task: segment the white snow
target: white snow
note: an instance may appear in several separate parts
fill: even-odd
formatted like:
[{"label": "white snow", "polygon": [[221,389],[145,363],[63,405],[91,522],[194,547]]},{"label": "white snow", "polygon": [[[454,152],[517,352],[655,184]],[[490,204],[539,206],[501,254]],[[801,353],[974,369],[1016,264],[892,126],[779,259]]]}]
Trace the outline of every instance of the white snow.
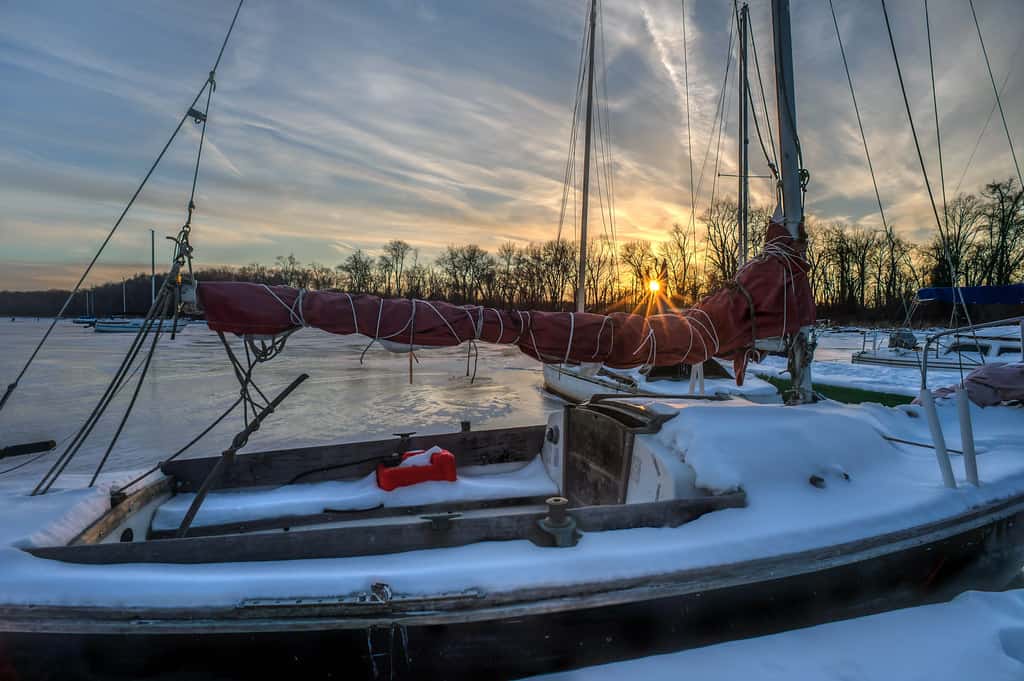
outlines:
[{"label": "white snow", "polygon": [[989,681],[1018,681],[1024,677],[1024,590],[999,593],[968,592],[948,603],[901,610],[772,635],[533,678],[551,681],[619,681],[623,679],[642,679],[646,681],[678,681],[683,678],[704,681],[963,681],[974,678]]},{"label": "white snow", "polygon": [[[794,408],[738,402],[687,406],[657,434],[643,435],[653,446],[680,447],[705,483],[725,489],[740,483],[748,494],[749,508],[716,511],[677,528],[651,528],[586,534],[575,548],[545,549],[524,541],[498,542],[375,557],[199,565],[77,565],[39,559],[12,547],[0,548],[0,603],[155,606],[232,605],[249,598],[309,597],[364,592],[375,582],[387,582],[396,593],[425,594],[475,589],[492,594],[515,589],[647,576],[822,547],[955,515],[985,502],[1019,495],[1024,486],[1024,455],[1019,434],[1024,433],[1024,410],[1009,408],[974,409],[982,487],[966,486],[959,457],[953,462],[961,487],[944,489],[932,449],[892,444],[881,437],[880,432],[927,443],[927,429],[916,407],[890,409],[875,405],[845,406],[829,403]],[[49,508],[52,498],[23,499],[17,517],[5,516],[5,524],[25,526],[6,535],[28,536],[37,523],[32,508]],[[955,405],[944,399],[938,407],[948,438],[957,438]],[[814,473],[827,479],[824,490],[811,486],[806,480]]]},{"label": "white snow", "polygon": [[[430,481],[386,491],[377,486],[375,472],[357,480],[285,485],[272,490],[246,491],[225,490],[209,493],[192,523],[194,527],[255,520],[262,518],[323,513],[326,508],[337,510],[363,510],[381,507],[408,507],[446,502],[479,501],[515,497],[552,495],[557,493],[557,487],[547,474],[539,456],[515,471],[490,474],[469,474],[461,470],[456,481]],[[153,520],[153,529],[159,531],[177,528],[195,496],[189,493],[176,495],[157,510]]]},{"label": "white snow", "polygon": [[[846,362],[824,361],[813,361],[811,370],[814,383],[908,396],[916,396],[920,390],[920,371],[912,367],[892,367],[876,365],[850,364],[848,357]],[[784,357],[768,356],[759,363],[752,363],[747,371],[764,376],[789,378]],[[928,371],[928,384],[931,389],[943,386],[955,385],[961,380],[957,371]]]},{"label": "white snow", "polygon": [[[881,433],[921,443],[930,442],[924,417],[916,407],[842,406],[828,403],[802,407],[756,406],[745,402],[687,405],[666,400],[657,409],[682,412],[658,434],[641,436],[654,446],[680,448],[705,484],[721,489],[742,485],[750,507],[713,512],[681,527],[586,534],[575,548],[541,548],[525,541],[497,542],[376,557],[199,565],[79,565],[35,558],[17,546],[65,543],[108,508],[105,492],[82,490],[83,479],[65,475],[54,492],[40,497],[26,496],[53,456],[0,480],[0,604],[54,604],[144,607],[231,606],[245,599],[335,595],[366,591],[375,582],[387,582],[396,593],[424,594],[475,589],[488,592],[645,576],[815,548],[960,513],[979,504],[1019,494],[1024,487],[1024,409],[972,409],[982,487],[966,486],[960,457],[953,457],[960,488],[944,489],[932,449],[889,443]],[[405,429],[452,431],[461,417],[485,420],[490,428],[543,422],[539,367],[513,350],[481,348],[480,374],[472,385],[465,376],[465,353],[440,351],[425,355],[410,388],[405,359],[371,348],[364,367],[357,362],[362,345],[303,331],[290,340],[286,354],[268,365],[268,386],[285,385],[301,369],[314,376],[271,418],[250,445],[250,451],[339,439],[369,439]],[[147,467],[193,436],[222,408],[207,395],[233,396],[237,390],[214,336],[189,329],[178,346],[164,348],[154,361],[154,382],[140,398],[140,420],[122,436],[127,452],[112,470]],[[59,324],[55,343],[63,343],[59,352],[42,357],[0,419],[0,429],[15,442],[64,435],[50,430],[55,412],[63,415],[68,432],[85,416],[128,340]],[[960,448],[955,405],[940,400],[939,411],[949,446]],[[234,416],[219,427],[197,455],[208,455],[226,445],[239,423]],[[835,334],[818,354],[847,357],[860,335]],[[15,343],[23,357],[38,329]],[[806,480],[815,473],[827,481],[824,489],[813,488]],[[84,452],[79,466],[90,471],[97,458]],[[5,373],[15,369],[10,353],[0,358]],[[326,493],[315,501],[333,507],[338,499]],[[484,481],[460,470],[463,480],[481,486]]]}]

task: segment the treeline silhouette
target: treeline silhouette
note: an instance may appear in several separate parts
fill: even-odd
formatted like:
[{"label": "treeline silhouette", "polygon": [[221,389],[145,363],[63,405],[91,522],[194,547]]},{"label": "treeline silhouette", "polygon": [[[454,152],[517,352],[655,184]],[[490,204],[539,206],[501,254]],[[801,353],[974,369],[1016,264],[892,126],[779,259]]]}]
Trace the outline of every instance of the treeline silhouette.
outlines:
[{"label": "treeline silhouette", "polygon": [[[926,244],[915,244],[897,235],[892,225],[886,230],[834,222],[826,225],[808,218],[808,260],[820,318],[878,323],[902,321],[915,291],[924,286],[949,286],[956,271],[961,285],[1004,285],[1024,278],[1024,191],[1013,179],[988,183],[979,194],[959,194],[945,207],[943,229]],[[571,310],[577,274],[577,244],[563,239],[522,245],[507,241],[491,253],[475,244],[447,246],[430,262],[404,240],[390,240],[375,254],[357,249],[337,264],[301,263],[294,255],[278,256],[274,263],[199,269],[196,274],[200,281],[243,281],[404,297],[412,297],[508,308]],[[589,242],[585,297],[590,311],[648,309],[652,299],[648,282],[659,280],[658,309],[691,305],[735,276],[739,251],[736,202],[720,199],[700,215],[701,236],[695,226],[673,225],[663,242],[636,240],[615,244],[603,237]],[[149,274],[140,274],[128,279],[91,288],[96,315],[144,315],[150,303]],[[58,311],[68,292],[54,291],[0,292],[0,315],[51,316]],[[770,213],[763,207],[751,211],[751,254],[759,253]],[[949,307],[931,306],[918,321],[948,319]],[[85,295],[81,292],[67,316],[85,313]]]}]

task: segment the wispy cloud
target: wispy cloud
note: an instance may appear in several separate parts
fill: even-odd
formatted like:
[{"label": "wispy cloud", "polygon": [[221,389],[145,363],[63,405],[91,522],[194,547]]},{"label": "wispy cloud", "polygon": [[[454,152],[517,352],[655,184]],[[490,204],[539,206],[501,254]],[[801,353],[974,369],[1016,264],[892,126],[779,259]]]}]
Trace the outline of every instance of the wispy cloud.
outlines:
[{"label": "wispy cloud", "polygon": [[[392,237],[406,239],[429,258],[449,243],[474,242],[491,249],[503,242],[552,238],[557,225],[586,1],[444,2],[425,0],[344,5],[307,0],[288,3],[247,2],[220,68],[200,177],[194,236],[201,262],[240,264],[287,254],[334,264],[356,248],[373,250]],[[3,245],[0,287],[54,286],[92,253],[204,78],[230,16],[229,6],[168,3],[40,6],[26,2],[6,3],[0,29],[0,75],[5,116],[0,125],[0,241]],[[676,0],[605,0],[603,26],[619,238],[659,238],[672,223],[689,220],[681,14]],[[812,174],[807,206],[817,217],[880,224],[826,4],[794,2],[798,111],[805,162]],[[837,3],[882,195],[891,221],[910,236],[928,238],[930,215],[878,8],[857,3]],[[938,95],[947,186],[959,179],[993,98],[969,15],[958,3],[933,3]],[[729,3],[688,2],[689,94],[695,173],[707,148],[714,161],[713,118],[721,87],[731,10]],[[148,229],[173,234],[184,218],[198,129],[189,124],[123,226],[104,263],[134,263],[148,253]],[[916,4],[891,7],[915,118],[934,183],[938,176],[923,17]],[[978,11],[999,82],[1019,61],[1024,4],[1008,0],[977,0]],[[965,190],[1013,172],[999,120],[989,127],[965,180]],[[774,113],[769,3],[757,0],[750,8],[770,109]],[[1024,92],[1017,69],[1006,87],[1008,122],[1024,148]],[[735,90],[729,89],[719,170],[735,173]],[[751,185],[756,202],[772,201],[772,184],[757,180]],[[710,199],[713,167],[706,168],[697,213]],[[752,140],[753,173],[766,171],[756,140]],[[718,178],[717,192],[733,196],[735,179]]]}]

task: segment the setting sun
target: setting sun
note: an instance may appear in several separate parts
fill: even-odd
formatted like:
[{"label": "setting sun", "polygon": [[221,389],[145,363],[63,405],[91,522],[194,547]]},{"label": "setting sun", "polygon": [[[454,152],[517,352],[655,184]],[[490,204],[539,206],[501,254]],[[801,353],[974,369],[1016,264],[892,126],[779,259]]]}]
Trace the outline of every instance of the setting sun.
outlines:
[{"label": "setting sun", "polygon": [[648,288],[651,293],[657,293],[660,289],[660,283],[656,280],[652,280],[648,282]]}]

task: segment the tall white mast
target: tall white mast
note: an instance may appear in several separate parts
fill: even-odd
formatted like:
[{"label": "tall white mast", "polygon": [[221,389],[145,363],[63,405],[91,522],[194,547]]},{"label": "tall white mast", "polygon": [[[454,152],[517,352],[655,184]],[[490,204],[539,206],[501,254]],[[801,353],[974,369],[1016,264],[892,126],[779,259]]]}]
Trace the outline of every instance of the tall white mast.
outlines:
[{"label": "tall white mast", "polygon": [[[779,126],[780,162],[784,223],[792,238],[799,239],[803,214],[800,166],[799,141],[796,128],[795,90],[794,85],[789,0],[772,0],[778,120]],[[814,352],[810,342],[810,327],[802,327],[793,339],[789,349],[788,365],[792,380],[792,395],[789,401],[795,403],[814,402],[810,363]]]},{"label": "tall white mast", "polygon": [[575,300],[577,312],[585,312],[585,300],[588,214],[589,202],[590,164],[594,84],[594,71],[596,34],[595,30],[596,24],[597,0],[591,0],[589,20],[589,50],[587,74],[587,98],[585,128],[585,139],[580,239],[578,275]]}]

